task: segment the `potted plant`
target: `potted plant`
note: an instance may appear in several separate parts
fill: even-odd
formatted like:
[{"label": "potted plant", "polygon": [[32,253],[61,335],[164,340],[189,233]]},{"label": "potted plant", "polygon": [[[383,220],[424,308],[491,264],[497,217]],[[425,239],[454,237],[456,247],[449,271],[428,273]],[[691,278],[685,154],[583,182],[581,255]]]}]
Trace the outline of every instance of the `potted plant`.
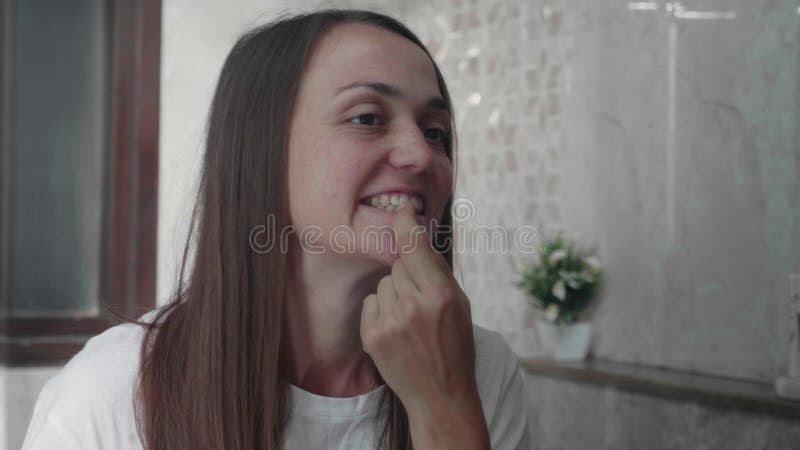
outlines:
[{"label": "potted plant", "polygon": [[522,280],[517,284],[532,302],[533,306],[544,311],[545,322],[537,323],[540,340],[546,349],[558,360],[584,360],[588,352],[591,335],[591,324],[587,322],[578,322],[579,313],[586,307],[595,294],[601,282],[602,272],[596,259],[577,248],[575,243],[560,235],[556,238],[545,242],[539,255],[539,260],[522,271]]}]

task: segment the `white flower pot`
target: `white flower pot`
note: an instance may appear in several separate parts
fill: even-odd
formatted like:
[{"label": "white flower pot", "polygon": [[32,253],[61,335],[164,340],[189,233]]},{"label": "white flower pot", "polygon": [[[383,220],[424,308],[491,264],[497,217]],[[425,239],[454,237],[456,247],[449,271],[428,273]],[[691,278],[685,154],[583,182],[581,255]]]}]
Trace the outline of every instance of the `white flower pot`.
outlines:
[{"label": "white flower pot", "polygon": [[587,322],[579,322],[568,325],[557,325],[550,323],[541,321],[537,323],[537,330],[540,342],[547,354],[551,355],[555,360],[562,361],[581,361],[585,359],[589,350],[591,339],[591,324]]}]

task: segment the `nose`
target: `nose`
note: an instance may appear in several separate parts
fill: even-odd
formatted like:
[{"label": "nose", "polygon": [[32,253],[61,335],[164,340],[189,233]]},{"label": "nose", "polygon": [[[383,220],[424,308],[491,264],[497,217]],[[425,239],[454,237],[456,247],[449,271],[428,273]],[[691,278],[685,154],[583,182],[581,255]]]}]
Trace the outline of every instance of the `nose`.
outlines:
[{"label": "nose", "polygon": [[425,173],[430,169],[434,158],[433,149],[420,128],[414,123],[405,126],[397,132],[397,137],[389,158],[390,164],[397,169],[409,170],[413,173]]}]

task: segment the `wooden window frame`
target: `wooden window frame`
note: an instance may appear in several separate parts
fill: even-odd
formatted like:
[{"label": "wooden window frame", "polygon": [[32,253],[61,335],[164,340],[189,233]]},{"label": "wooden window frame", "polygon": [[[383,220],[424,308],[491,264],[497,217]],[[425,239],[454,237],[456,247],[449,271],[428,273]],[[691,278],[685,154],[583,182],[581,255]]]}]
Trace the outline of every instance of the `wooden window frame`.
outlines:
[{"label": "wooden window frame", "polygon": [[[110,49],[111,78],[108,102],[110,113],[106,142],[107,156],[103,204],[100,312],[94,317],[66,318],[61,317],[13,318],[9,315],[8,280],[9,185],[8,181],[9,141],[9,77],[8,64],[1,64],[0,75],[0,166],[0,286],[0,361],[8,366],[62,364],[80,350],[89,338],[120,322],[108,309],[135,318],[155,307],[158,177],[159,92],[161,32],[161,0],[110,0],[112,27]],[[9,58],[11,21],[11,0],[0,0],[0,63]]]}]

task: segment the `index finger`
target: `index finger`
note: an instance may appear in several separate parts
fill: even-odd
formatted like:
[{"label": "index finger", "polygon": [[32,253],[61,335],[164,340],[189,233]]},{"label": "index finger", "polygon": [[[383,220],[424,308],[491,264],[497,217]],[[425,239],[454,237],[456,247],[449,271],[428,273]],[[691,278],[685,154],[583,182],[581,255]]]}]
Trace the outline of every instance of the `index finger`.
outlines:
[{"label": "index finger", "polygon": [[418,287],[422,289],[426,287],[435,286],[449,279],[438,260],[443,258],[431,246],[429,237],[424,226],[417,224],[414,218],[414,209],[411,205],[404,203],[395,212],[393,220],[397,248],[408,270]]}]

